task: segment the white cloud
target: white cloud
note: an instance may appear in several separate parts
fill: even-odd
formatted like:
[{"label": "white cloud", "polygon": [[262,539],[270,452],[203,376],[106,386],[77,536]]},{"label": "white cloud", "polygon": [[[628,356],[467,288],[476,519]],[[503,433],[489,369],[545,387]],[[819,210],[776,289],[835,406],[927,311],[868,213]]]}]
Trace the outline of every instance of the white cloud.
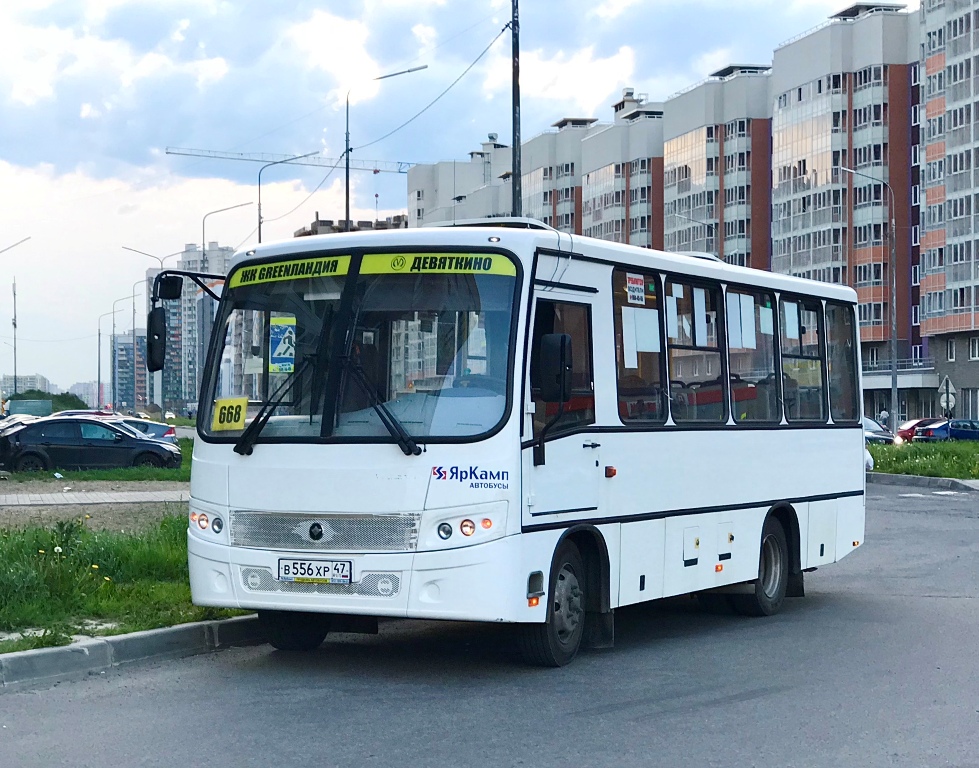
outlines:
[{"label": "white cloud", "polygon": [[[539,50],[521,52],[520,85],[522,97],[563,101],[573,103],[583,116],[591,116],[603,105],[609,92],[634,78],[635,54],[630,46],[621,46],[615,54],[605,58],[595,58],[593,46],[587,46],[568,55],[561,51],[546,59]],[[493,57],[487,66],[483,89],[487,96],[510,90],[511,84],[511,61],[508,51],[505,55],[498,44],[494,49]]]},{"label": "white cloud", "polygon": [[712,73],[732,63],[732,48],[728,47],[723,47],[706,52],[695,58],[692,64],[692,69],[695,77],[706,77]]},{"label": "white cloud", "polygon": [[413,26],[411,30],[413,36],[418,42],[421,49],[426,50],[432,48],[438,36],[436,29],[430,26],[419,23]]},{"label": "white cloud", "polygon": [[82,103],[80,111],[80,118],[85,119],[93,119],[101,117],[101,112],[89,103]]},{"label": "white cloud", "polygon": [[190,25],[189,19],[182,19],[177,25],[177,26],[170,38],[174,42],[183,42],[185,39],[185,33]]},{"label": "white cloud", "polygon": [[593,13],[601,18],[609,20],[616,18],[633,5],[637,4],[643,0],[605,0],[594,9]]}]

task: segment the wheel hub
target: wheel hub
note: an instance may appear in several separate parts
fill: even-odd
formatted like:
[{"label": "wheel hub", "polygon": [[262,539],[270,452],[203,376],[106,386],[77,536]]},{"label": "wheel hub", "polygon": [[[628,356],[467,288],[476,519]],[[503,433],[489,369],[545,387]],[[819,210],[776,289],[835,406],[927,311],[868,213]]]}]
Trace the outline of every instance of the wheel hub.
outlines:
[{"label": "wheel hub", "polygon": [[565,564],[559,573],[557,578],[553,603],[553,620],[556,633],[562,643],[568,642],[576,632],[583,616],[582,595],[579,583],[576,575],[569,564]]}]

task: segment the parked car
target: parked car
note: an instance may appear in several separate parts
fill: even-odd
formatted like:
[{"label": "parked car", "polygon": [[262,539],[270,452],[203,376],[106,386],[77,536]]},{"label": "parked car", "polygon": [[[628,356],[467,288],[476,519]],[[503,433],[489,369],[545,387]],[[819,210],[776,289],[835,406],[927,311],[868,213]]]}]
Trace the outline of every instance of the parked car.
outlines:
[{"label": "parked car", "polygon": [[176,417],[175,413],[171,411],[166,411],[164,415],[164,418],[168,420],[175,419]]},{"label": "parked car", "polygon": [[862,422],[865,434],[865,442],[877,444],[895,444],[895,435],[871,418],[864,416]]},{"label": "parked car", "polygon": [[169,424],[132,417],[121,417],[117,421],[154,439],[167,441],[176,444],[177,442],[177,437],[175,428]]},{"label": "parked car", "polygon": [[922,426],[916,427],[912,438],[913,442],[936,442],[949,440],[950,436],[949,431],[949,422],[946,420],[939,420]]},{"label": "parked car", "polygon": [[955,440],[979,440],[979,421],[967,420],[951,420],[949,423],[949,438]]},{"label": "parked car", "polygon": [[917,427],[925,427],[943,420],[937,417],[929,417],[927,418],[919,418],[906,421],[899,426],[897,432],[897,437],[904,442],[911,442],[914,436],[914,432]]},{"label": "parked car", "polygon": [[27,423],[0,435],[0,465],[3,469],[19,471],[41,471],[57,467],[87,469],[136,466],[179,468],[182,461],[181,451],[173,444],[134,434],[128,427],[117,425],[103,419],[81,416],[68,417],[52,416]]}]

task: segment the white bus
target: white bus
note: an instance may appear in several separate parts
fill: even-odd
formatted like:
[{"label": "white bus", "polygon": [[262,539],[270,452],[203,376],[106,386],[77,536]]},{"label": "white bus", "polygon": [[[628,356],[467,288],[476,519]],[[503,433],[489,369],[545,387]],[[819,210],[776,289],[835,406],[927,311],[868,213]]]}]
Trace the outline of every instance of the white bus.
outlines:
[{"label": "white bus", "polygon": [[[863,540],[865,479],[855,292],[846,287],[731,266],[710,257],[665,253],[569,235],[526,222],[491,220],[480,225],[325,235],[260,245],[235,256],[221,294],[203,376],[193,461],[188,542],[192,595],[198,605],[257,610],[270,642],[279,649],[314,650],[331,629],[375,631],[377,616],[514,623],[526,658],[555,667],[572,661],[580,647],[610,647],[615,607],[689,593],[751,615],[775,614],[787,596],[803,596],[803,573],[843,558]],[[150,312],[151,369],[163,365],[163,305]],[[157,279],[153,303],[179,296],[181,273],[166,271]]]}]

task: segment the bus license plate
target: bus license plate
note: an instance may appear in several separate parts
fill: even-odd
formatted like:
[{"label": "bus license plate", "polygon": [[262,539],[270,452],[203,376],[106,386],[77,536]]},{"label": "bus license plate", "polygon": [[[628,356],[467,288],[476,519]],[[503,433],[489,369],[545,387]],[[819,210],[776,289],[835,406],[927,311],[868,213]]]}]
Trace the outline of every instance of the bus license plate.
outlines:
[{"label": "bus license plate", "polygon": [[352,561],[279,559],[277,580],[301,583],[340,584],[351,584]]}]

